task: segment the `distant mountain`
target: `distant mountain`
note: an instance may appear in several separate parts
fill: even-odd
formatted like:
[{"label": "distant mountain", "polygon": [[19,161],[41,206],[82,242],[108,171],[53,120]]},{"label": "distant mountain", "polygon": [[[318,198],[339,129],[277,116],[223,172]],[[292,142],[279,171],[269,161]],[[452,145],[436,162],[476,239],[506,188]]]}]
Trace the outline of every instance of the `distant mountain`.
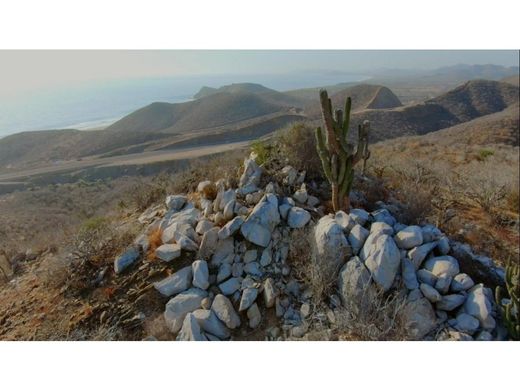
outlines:
[{"label": "distant mountain", "polygon": [[[352,101],[352,112],[369,109],[379,109],[400,107],[402,105],[400,101],[390,89],[380,85],[361,84],[343,89],[330,95],[330,98],[334,107],[343,108],[347,97],[351,97]],[[315,98],[315,102],[305,109],[305,113],[310,117],[319,117],[321,114],[321,108],[319,103]]]},{"label": "distant mountain", "polygon": [[266,101],[275,104],[291,107],[301,107],[304,105],[304,101],[300,98],[288,95],[266,87],[260,84],[250,83],[235,83],[233,84],[227,85],[217,88],[213,88],[205,86],[200,89],[199,92],[194,95],[194,99],[199,99],[220,93],[239,94],[253,94],[261,97]]},{"label": "distant mountain", "polygon": [[460,122],[464,122],[485,115],[500,111],[517,102],[519,98],[518,94],[519,88],[506,83],[487,80],[474,80],[466,83],[452,90],[445,94],[430,100],[426,103],[434,103],[443,107],[457,118]]},{"label": "distant mountain", "polygon": [[372,129],[371,138],[376,141],[407,135],[420,135],[457,125],[475,118],[501,111],[508,107],[518,104],[519,98],[519,88],[502,82],[478,80],[466,83],[442,95],[423,103],[406,106],[393,109],[381,109],[377,110],[371,109],[355,112],[352,117],[351,123],[353,128],[365,120],[370,120]]},{"label": "distant mountain", "polygon": [[240,92],[234,93],[220,92],[190,102],[169,104],[170,103],[153,103],[134,112],[123,118],[107,128],[107,132],[142,132],[185,133],[190,131],[224,125],[280,111],[286,107],[282,104],[275,104],[269,99],[260,94]]},{"label": "distant mountain", "polygon": [[397,80],[407,81],[409,83],[416,83],[427,84],[432,82],[439,83],[454,83],[458,84],[467,81],[477,79],[484,79],[497,81],[509,76],[518,75],[519,71],[519,67],[515,66],[511,67],[506,67],[492,64],[480,65],[456,64],[458,65],[444,67],[428,70],[383,69],[374,73],[373,76],[374,80],[396,81]]}]

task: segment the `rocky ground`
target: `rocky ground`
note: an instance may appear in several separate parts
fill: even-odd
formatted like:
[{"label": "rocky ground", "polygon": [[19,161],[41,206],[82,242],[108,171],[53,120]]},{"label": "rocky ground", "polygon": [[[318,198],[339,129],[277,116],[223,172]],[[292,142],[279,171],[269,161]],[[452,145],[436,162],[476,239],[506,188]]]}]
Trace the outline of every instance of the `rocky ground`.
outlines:
[{"label": "rocky ground", "polygon": [[[403,339],[471,340],[489,340],[506,338],[498,323],[492,289],[503,283],[504,269],[495,266],[491,259],[473,254],[469,246],[451,241],[434,225],[408,226],[399,223],[392,214],[398,206],[379,203],[378,210],[353,209],[348,213],[325,214],[326,206],[314,195],[316,183],[305,183],[305,174],[287,166],[278,173],[277,179],[262,187],[262,169],[249,157],[237,187],[225,180],[200,182],[196,193],[168,196],[164,205],[149,209],[138,218],[145,228],[131,247],[113,261],[115,274],[122,275],[143,265],[144,258],[154,258],[175,272],[153,283],[153,288],[166,299],[163,316],[166,327],[177,340],[216,340],[239,339],[258,328],[265,339],[302,339],[347,337],[348,326],[341,323],[347,309],[352,313],[391,295],[399,302],[394,325],[401,323]],[[312,251],[306,259],[336,281],[326,297],[318,296],[311,282],[302,281],[290,260],[291,239],[296,231],[309,231]],[[155,339],[157,335],[149,334],[147,339]],[[158,232],[161,238],[151,240]]]},{"label": "rocky ground", "polygon": [[[98,222],[93,223],[88,235],[79,235],[66,255],[51,249],[19,255],[15,262],[0,253],[0,265],[7,270],[11,264],[18,264],[18,270],[10,269],[10,283],[1,292],[0,322],[2,339],[147,340],[499,340],[508,338],[499,318],[493,295],[495,287],[504,284],[504,270],[487,257],[473,253],[469,245],[451,240],[433,224],[405,225],[400,217],[403,205],[391,197],[370,207],[363,193],[354,191],[351,195],[354,210],[331,213],[327,196],[327,185],[290,166],[258,166],[253,155],[245,159],[239,180],[232,175],[216,181],[203,180],[188,193],[168,195],[164,202],[154,204],[142,213],[125,215],[111,230]],[[359,182],[373,179],[358,177]]]}]

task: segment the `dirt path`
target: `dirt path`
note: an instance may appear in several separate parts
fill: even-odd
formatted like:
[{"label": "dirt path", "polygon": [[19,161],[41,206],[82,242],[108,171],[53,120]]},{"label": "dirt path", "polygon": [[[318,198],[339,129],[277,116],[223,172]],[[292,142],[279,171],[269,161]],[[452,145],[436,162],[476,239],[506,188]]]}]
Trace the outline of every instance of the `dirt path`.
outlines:
[{"label": "dirt path", "polygon": [[78,161],[70,161],[59,164],[43,166],[36,168],[23,170],[15,172],[0,174],[0,183],[11,182],[33,176],[37,175],[62,172],[99,166],[141,165],[165,161],[195,158],[241,148],[247,145],[250,141],[243,141],[239,142],[231,143],[174,150],[148,152],[100,158],[91,158]]}]

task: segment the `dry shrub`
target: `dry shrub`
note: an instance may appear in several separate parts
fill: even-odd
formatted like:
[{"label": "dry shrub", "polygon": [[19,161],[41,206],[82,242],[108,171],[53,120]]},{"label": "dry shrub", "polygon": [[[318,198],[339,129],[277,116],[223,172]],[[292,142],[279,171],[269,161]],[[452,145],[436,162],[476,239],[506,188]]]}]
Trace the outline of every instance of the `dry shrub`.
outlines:
[{"label": "dry shrub", "polygon": [[506,199],[506,203],[509,210],[516,213],[520,213],[520,198],[519,189],[517,188],[510,188],[507,192]]},{"label": "dry shrub", "polygon": [[273,140],[273,147],[275,156],[283,161],[285,159],[288,164],[299,170],[305,170],[309,179],[321,178],[323,175],[321,161],[316,149],[314,129],[303,123],[296,123],[278,131]]},{"label": "dry shrub", "polygon": [[395,292],[385,293],[373,284],[367,284],[365,288],[356,294],[353,294],[336,313],[336,326],[340,337],[351,339],[369,341],[396,340],[406,340],[409,338],[403,314],[406,303],[406,295],[399,292]]},{"label": "dry shrub", "polygon": [[337,283],[337,275],[339,270],[334,261],[316,261],[313,234],[313,227],[308,227],[303,229],[294,229],[291,233],[288,258],[291,268],[295,274],[296,278],[302,282],[311,289],[314,303],[318,305],[332,293]]},{"label": "dry shrub", "polygon": [[152,205],[164,199],[167,193],[167,189],[170,179],[168,175],[162,174],[156,176],[149,181],[141,180],[134,187],[130,193],[131,195],[131,202],[134,204],[138,211],[143,211],[147,209]]},{"label": "dry shrub", "polygon": [[149,233],[148,238],[149,243],[149,247],[147,256],[149,260],[154,260],[155,258],[155,252],[158,247],[162,245],[162,231],[159,227]]}]

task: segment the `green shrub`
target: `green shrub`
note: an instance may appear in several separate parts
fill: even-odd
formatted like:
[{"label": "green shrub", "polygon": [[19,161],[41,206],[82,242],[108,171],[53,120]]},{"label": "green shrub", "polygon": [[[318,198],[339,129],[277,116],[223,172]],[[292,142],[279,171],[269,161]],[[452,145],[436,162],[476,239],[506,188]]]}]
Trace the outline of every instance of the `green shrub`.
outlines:
[{"label": "green shrub", "polygon": [[485,161],[488,157],[494,155],[494,151],[489,149],[480,149],[478,152],[477,160],[481,161]]},{"label": "green shrub", "polygon": [[271,149],[270,145],[268,145],[267,141],[259,139],[252,142],[250,146],[252,151],[257,155],[256,159],[255,160],[257,164],[262,165],[269,161],[271,157]]}]

